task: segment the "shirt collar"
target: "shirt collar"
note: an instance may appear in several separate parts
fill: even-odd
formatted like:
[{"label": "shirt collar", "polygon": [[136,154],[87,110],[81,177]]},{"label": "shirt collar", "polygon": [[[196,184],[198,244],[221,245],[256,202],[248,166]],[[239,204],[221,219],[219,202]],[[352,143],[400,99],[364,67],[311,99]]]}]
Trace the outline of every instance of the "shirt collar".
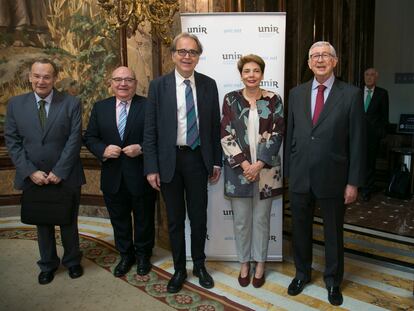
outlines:
[{"label": "shirt collar", "polygon": [[125,102],[128,104],[125,106],[129,107],[132,101],[132,99],[125,101],[126,100],[121,100],[117,98],[116,99],[116,107],[118,108],[121,104],[121,102]]},{"label": "shirt collar", "polygon": [[49,95],[44,98],[41,98],[35,91],[34,93],[36,101],[37,104],[40,100],[42,100],[46,101],[47,104],[50,104],[52,102],[53,94],[53,88],[52,90],[49,94]]},{"label": "shirt collar", "polygon": [[373,93],[375,89],[375,86],[370,89],[366,86],[364,88],[364,92],[368,92],[368,90],[371,90],[372,92]]},{"label": "shirt collar", "polygon": [[184,80],[190,80],[191,84],[192,85],[194,86],[195,84],[194,71],[191,76],[187,78],[184,78],[175,68],[175,72],[176,86],[181,86],[179,85],[184,84]]},{"label": "shirt collar", "polygon": [[[334,83],[335,79],[335,77],[333,73],[324,83],[321,83],[329,89],[331,89]],[[312,84],[312,90],[317,88],[320,84],[316,79],[317,78],[314,78]]]}]

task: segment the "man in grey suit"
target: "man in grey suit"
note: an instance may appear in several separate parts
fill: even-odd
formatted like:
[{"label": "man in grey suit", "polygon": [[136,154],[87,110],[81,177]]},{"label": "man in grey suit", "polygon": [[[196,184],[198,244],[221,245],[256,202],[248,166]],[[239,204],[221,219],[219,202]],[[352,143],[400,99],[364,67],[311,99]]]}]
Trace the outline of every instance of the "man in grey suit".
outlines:
[{"label": "man in grey suit", "polygon": [[[79,100],[72,96],[57,91],[54,87],[58,72],[56,65],[48,59],[39,59],[32,64],[29,77],[34,92],[32,92],[13,97],[9,100],[5,125],[5,141],[11,158],[16,168],[15,188],[23,191],[34,184],[41,186],[49,184],[62,184],[73,192],[75,200],[75,209],[71,225],[60,225],[60,230],[64,254],[61,263],[68,268],[70,277],[75,278],[82,276],[83,270],[80,264],[82,255],[79,248],[79,239],[77,222],[81,185],[85,183],[85,178],[80,160],[81,134],[81,106]],[[40,258],[38,262],[41,272],[38,277],[39,284],[49,284],[54,278],[54,273],[60,265],[60,260],[57,256],[54,225],[38,225],[37,229]]]},{"label": "man in grey suit", "polygon": [[153,188],[161,191],[166,204],[169,232],[175,272],[167,287],[168,292],[173,293],[180,291],[187,276],[184,228],[185,219],[187,210],[191,227],[191,254],[193,261],[193,275],[199,278],[200,285],[206,288],[213,288],[214,282],[204,266],[205,256],[204,252],[207,229],[207,188],[208,178],[213,184],[219,179],[222,162],[222,152],[220,142],[220,116],[217,85],[213,79],[194,71],[202,51],[201,44],[196,36],[181,32],[174,40],[171,46],[172,59],[175,65],[174,71],[150,82],[148,98],[149,104],[146,113],[144,136],[144,173]]},{"label": "man in grey suit", "polygon": [[328,301],[334,305],[342,305],[343,299],[340,289],[344,270],[343,228],[345,205],[356,201],[358,189],[364,182],[364,167],[366,139],[362,96],[360,90],[335,78],[333,71],[338,61],[335,50],[330,43],[321,41],[313,44],[309,51],[308,65],[314,74],[314,79],[296,87],[290,91],[289,98],[285,162],[285,176],[289,177],[289,193],[292,216],[292,230],[293,252],[296,274],[288,289],[288,294],[293,296],[301,293],[305,285],[311,281],[312,251],[312,232],[314,205],[315,201],[319,205],[323,219],[325,246],[325,268],[324,279],[328,294]]}]

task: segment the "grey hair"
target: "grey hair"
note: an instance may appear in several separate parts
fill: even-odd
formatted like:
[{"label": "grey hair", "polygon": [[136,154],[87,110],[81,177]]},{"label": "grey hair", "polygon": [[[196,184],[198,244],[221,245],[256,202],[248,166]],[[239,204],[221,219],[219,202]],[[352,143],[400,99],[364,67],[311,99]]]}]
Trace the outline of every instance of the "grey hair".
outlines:
[{"label": "grey hair", "polygon": [[203,51],[203,48],[201,43],[196,35],[185,32],[181,32],[183,33],[178,34],[173,40],[170,47],[170,50],[172,53],[176,51],[176,48],[178,40],[182,38],[190,38],[194,40],[196,42],[198,49],[199,54],[201,55]]},{"label": "grey hair", "polygon": [[[39,59],[35,59],[31,64],[30,68],[32,68],[35,63],[46,64],[50,64],[53,68],[54,73],[53,73],[55,77],[57,76],[59,72],[59,68],[56,64],[56,63],[51,60],[47,58],[37,58]],[[31,69],[30,70],[31,72]]]},{"label": "grey hair", "polygon": [[316,47],[327,46],[330,48],[330,54],[334,57],[336,58],[337,57],[335,49],[329,42],[325,41],[319,41],[317,42],[316,42],[310,47],[308,55],[309,59],[311,56],[311,50]]}]

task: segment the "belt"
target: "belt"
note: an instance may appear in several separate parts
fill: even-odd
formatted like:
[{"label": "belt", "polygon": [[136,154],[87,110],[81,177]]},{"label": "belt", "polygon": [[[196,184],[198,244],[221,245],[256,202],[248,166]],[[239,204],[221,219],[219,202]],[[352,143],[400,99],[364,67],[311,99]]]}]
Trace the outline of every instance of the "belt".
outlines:
[{"label": "belt", "polygon": [[183,151],[193,151],[197,149],[198,147],[197,148],[193,150],[193,149],[190,148],[192,147],[185,145],[178,145],[176,146],[178,150]]}]

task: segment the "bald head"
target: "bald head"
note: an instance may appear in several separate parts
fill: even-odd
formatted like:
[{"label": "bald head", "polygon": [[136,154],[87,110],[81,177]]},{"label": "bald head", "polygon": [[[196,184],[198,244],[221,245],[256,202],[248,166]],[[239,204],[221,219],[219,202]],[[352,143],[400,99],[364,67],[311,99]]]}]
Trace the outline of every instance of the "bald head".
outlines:
[{"label": "bald head", "polygon": [[378,72],[373,68],[368,68],[364,73],[364,78],[365,86],[369,88],[370,89],[374,88],[376,85],[377,80],[378,76]]},{"label": "bald head", "polygon": [[126,101],[131,100],[134,95],[135,96],[137,83],[135,74],[129,67],[122,66],[115,69],[112,74],[111,79],[111,87],[114,94],[119,100]]}]

